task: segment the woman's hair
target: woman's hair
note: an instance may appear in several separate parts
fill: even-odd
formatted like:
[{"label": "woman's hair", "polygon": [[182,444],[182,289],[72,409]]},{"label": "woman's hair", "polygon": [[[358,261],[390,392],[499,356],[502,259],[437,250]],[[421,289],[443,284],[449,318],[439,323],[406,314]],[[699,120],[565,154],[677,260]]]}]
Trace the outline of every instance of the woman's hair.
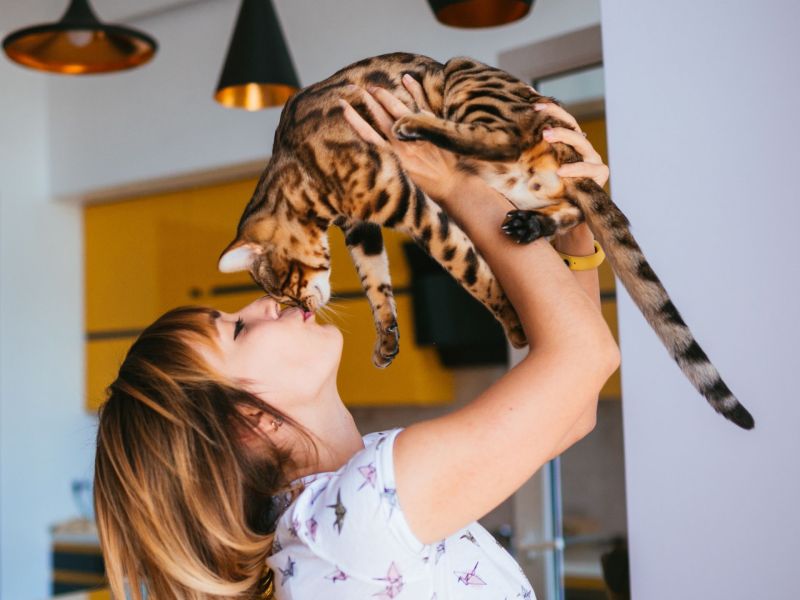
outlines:
[{"label": "woman's hair", "polygon": [[[288,416],[214,371],[203,357],[202,349],[216,351],[216,311],[207,308],[185,307],[169,311],[141,333],[128,352],[100,410],[94,481],[94,504],[108,578],[114,597],[125,598],[124,581],[134,599],[141,600],[141,588],[146,588],[150,597],[159,600],[176,598],[194,600],[223,597],[252,597],[256,592],[273,539],[275,515],[270,496],[287,488],[289,472],[297,467],[290,449],[278,447],[266,435],[260,434],[236,406],[253,406],[295,428],[317,451],[306,429]],[[257,448],[245,448],[241,440],[244,433],[258,440]],[[290,490],[292,499],[300,490]]]}]

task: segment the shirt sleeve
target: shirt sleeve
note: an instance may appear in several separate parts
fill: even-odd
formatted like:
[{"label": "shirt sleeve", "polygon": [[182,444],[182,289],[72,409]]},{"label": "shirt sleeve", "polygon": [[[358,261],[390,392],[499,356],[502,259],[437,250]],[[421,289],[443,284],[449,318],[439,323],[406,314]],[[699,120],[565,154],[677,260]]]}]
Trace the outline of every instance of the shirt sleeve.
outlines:
[{"label": "shirt sleeve", "polygon": [[410,575],[425,568],[431,545],[422,543],[410,529],[398,500],[395,486],[393,452],[394,440],[402,428],[375,433],[365,448],[359,451],[338,471],[311,482],[292,506],[292,528],[316,554],[346,571],[372,578],[387,573],[389,569]]}]

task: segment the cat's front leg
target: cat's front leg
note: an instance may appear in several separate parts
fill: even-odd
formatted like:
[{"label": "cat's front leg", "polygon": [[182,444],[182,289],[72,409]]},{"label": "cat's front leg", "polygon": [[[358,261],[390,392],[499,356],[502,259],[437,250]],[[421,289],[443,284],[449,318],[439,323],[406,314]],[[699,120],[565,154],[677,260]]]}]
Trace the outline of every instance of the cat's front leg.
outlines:
[{"label": "cat's front leg", "polygon": [[383,368],[388,366],[399,351],[399,334],[396,308],[388,264],[388,259],[384,245],[380,226],[374,223],[359,222],[341,226],[345,236],[345,241],[371,307],[377,334],[372,360],[376,367]]},{"label": "cat's front leg", "polygon": [[578,207],[565,200],[549,206],[533,210],[515,210],[508,212],[502,226],[504,232],[518,243],[529,243],[541,237],[548,237],[565,232],[584,220],[583,214]]}]

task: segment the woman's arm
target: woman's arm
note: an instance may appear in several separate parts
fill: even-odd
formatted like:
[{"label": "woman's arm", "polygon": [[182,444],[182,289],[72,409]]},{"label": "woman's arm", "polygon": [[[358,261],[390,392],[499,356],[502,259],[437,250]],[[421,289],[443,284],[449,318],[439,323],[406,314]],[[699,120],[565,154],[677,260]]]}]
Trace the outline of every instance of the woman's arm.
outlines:
[{"label": "woman's arm", "polygon": [[576,426],[586,411],[595,411],[598,391],[619,363],[619,351],[599,311],[547,241],[542,239],[527,245],[516,245],[501,233],[500,226],[511,206],[507,199],[476,177],[457,174],[454,157],[428,143],[399,143],[391,137],[391,122],[409,110],[386,92],[374,92],[389,113],[368,96],[367,100],[386,140],[375,132],[345,103],[345,115],[364,138],[379,144],[391,144],[415,183],[441,201],[484,256],[517,311],[532,347],[529,355],[475,400],[450,414],[411,425],[398,434],[393,449],[398,500],[415,535],[426,544],[438,540],[486,514],[513,493],[567,441],[573,443],[589,431],[588,425]]}]

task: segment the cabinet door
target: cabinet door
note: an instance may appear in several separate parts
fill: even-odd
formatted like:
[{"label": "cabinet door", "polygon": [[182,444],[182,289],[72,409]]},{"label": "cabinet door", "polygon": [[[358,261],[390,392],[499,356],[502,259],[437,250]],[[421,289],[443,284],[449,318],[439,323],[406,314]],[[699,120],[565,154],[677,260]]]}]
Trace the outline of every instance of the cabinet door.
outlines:
[{"label": "cabinet door", "polygon": [[[111,383],[130,344],[144,327],[170,308],[189,304],[209,305],[227,312],[234,311],[263,294],[246,273],[224,274],[217,271],[217,258],[233,237],[240,215],[257,182],[253,179],[85,207],[84,218],[85,256],[87,407],[95,410],[105,398],[105,388]],[[434,349],[414,345],[411,299],[409,295],[409,271],[401,247],[404,237],[395,232],[385,231],[385,239],[396,290],[402,350],[391,366],[380,371],[370,363],[375,333],[370,311],[339,229],[331,228],[333,310],[329,319],[343,331],[344,347],[339,374],[339,390],[346,404],[353,406],[369,406],[395,404],[444,404],[453,400],[453,375],[442,366]]]}]

